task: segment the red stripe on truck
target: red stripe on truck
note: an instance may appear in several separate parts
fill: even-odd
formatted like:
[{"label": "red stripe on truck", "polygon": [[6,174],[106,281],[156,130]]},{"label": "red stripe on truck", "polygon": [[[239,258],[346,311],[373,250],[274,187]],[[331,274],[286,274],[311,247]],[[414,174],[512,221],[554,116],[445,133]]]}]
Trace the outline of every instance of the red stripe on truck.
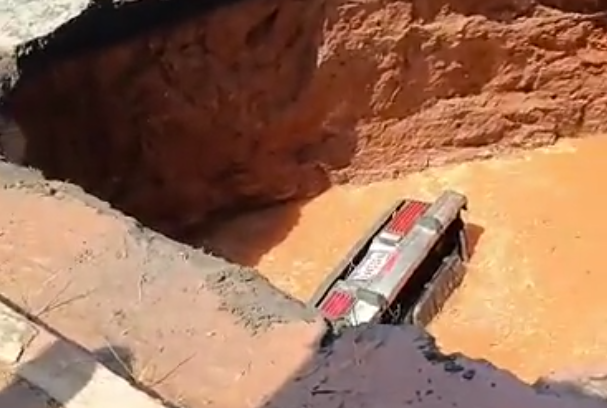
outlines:
[{"label": "red stripe on truck", "polygon": [[417,201],[407,201],[395,214],[390,222],[384,230],[385,232],[402,237],[409,232],[417,220],[428,208],[431,204]]}]

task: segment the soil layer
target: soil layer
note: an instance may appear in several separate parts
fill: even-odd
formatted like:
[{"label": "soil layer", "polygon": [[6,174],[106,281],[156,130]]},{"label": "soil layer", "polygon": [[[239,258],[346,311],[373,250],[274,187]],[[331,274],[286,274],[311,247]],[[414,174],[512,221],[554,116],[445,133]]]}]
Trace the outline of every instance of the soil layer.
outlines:
[{"label": "soil layer", "polygon": [[36,74],[21,80],[7,106],[28,137],[27,160],[51,177],[73,181],[155,228],[174,236],[207,220],[209,215],[316,195],[335,182],[358,182],[397,177],[408,171],[447,162],[519,148],[549,144],[562,137],[605,130],[607,39],[601,2],[428,0],[422,1],[372,0],[252,0],[224,6],[212,12],[192,12],[190,18],[169,27],[162,26],[107,46],[90,50],[77,53],[41,64]]}]

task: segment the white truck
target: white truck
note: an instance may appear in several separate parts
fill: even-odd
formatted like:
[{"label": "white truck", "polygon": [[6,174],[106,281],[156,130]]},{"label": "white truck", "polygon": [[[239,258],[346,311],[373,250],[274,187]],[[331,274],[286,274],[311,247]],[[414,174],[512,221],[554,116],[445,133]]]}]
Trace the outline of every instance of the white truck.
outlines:
[{"label": "white truck", "polygon": [[427,325],[443,307],[445,301],[461,283],[465,272],[464,264],[469,257],[467,240],[462,212],[467,207],[467,198],[462,194],[452,191],[445,191],[433,204],[412,200],[402,200],[394,205],[352,249],[311,299],[311,304],[318,309],[327,321],[336,328],[371,323]]}]

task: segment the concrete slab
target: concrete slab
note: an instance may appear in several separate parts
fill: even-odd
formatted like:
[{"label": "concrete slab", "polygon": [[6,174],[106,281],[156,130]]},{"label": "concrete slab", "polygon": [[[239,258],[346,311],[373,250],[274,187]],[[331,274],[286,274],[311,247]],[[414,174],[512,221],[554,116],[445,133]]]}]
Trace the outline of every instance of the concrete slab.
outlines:
[{"label": "concrete slab", "polygon": [[[163,408],[163,404],[131,386],[127,381],[111,371],[99,362],[89,352],[35,324],[5,304],[0,303],[0,316],[2,316],[0,327],[0,339],[8,339],[7,352],[0,353],[0,361],[9,367],[14,373],[42,391],[66,408],[91,408],[113,406],[127,406],[133,408]],[[0,402],[3,397],[0,392]]]},{"label": "concrete slab", "polygon": [[126,349],[127,377],[155,390],[170,401],[194,408],[204,406],[239,407],[258,404],[277,390],[299,366],[313,354],[325,333],[325,324],[303,305],[282,294],[252,270],[236,266],[204,253],[178,244],[149,231],[73,186],[44,180],[34,172],[0,163],[0,263],[4,267],[0,279],[3,295],[16,305],[89,350],[101,349],[110,345]]},{"label": "concrete slab", "polygon": [[42,391],[17,376],[7,368],[0,365],[0,407],[13,408],[66,408],[52,399]]},{"label": "concrete slab", "polygon": [[3,0],[0,4],[0,46],[13,47],[50,34],[65,23],[76,17],[93,2],[89,0]]},{"label": "concrete slab", "polygon": [[32,41],[45,38],[63,25],[82,13],[90,4],[91,0],[54,0],[50,1],[40,0],[2,0],[0,4],[0,96],[6,91],[10,90],[16,83],[19,77],[20,71],[17,60],[23,53],[27,53],[27,47],[20,49]]},{"label": "concrete slab", "polygon": [[37,333],[36,327],[13,310],[0,303],[0,361],[5,364],[16,364],[20,358],[28,344],[33,340]]}]

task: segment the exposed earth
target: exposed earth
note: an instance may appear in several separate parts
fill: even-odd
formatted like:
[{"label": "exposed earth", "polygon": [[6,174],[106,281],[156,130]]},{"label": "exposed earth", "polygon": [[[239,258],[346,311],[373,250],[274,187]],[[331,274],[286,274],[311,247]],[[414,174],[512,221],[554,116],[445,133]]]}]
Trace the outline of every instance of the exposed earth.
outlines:
[{"label": "exposed earth", "polygon": [[[86,15],[28,48],[16,48],[22,79],[6,99],[8,110],[28,136],[27,161],[51,177],[74,181],[150,226],[177,238],[220,214],[316,195],[331,184],[398,178],[408,171],[523,148],[549,144],[562,137],[607,130],[604,118],[607,113],[607,30],[601,1],[467,0],[402,1],[398,0],[253,0],[233,2],[212,12],[192,11],[177,23],[153,30],[140,27],[153,18],[177,19],[187,1],[173,0],[172,10],[157,11],[158,0],[143,0],[91,8]],[[9,42],[20,44],[32,37],[16,8],[4,11]],[[55,19],[88,3],[63,0]],[[103,27],[116,23],[112,39]],[[141,24],[125,23],[135,12]],[[32,2],[30,20],[37,10]],[[196,2],[201,7],[215,2]]]},{"label": "exposed earth", "polygon": [[[607,3],[600,0],[314,0],[172,1],[0,0],[0,152],[8,160],[44,173],[0,161],[0,294],[6,301],[91,351],[112,345],[125,350],[126,379],[172,403],[189,408],[331,407],[472,406],[592,407],[598,403],[547,396],[526,385],[555,370],[605,364],[607,333],[601,311],[606,308],[603,247],[607,198],[599,184],[607,152]],[[302,303],[372,220],[397,198],[407,196],[431,200],[444,188],[458,189],[470,197],[469,230],[475,252],[464,284],[429,328],[443,349],[490,361],[516,378],[482,362],[441,354],[425,334],[413,328],[375,327],[347,332],[342,339],[331,339],[321,318]]]},{"label": "exposed earth", "polygon": [[591,174],[601,174],[607,153],[607,137],[596,135],[588,139],[562,141],[553,147],[501,158],[433,169],[397,180],[356,187],[352,186],[336,187],[311,201],[242,216],[221,227],[205,245],[223,250],[222,254],[233,261],[255,266],[279,288],[305,301],[351,246],[396,199],[404,196],[433,200],[445,187],[465,192],[471,202],[467,218],[469,235],[474,245],[474,252],[464,285],[430,329],[444,348],[488,360],[530,381],[544,373],[581,363],[601,361],[607,348],[607,334],[598,328],[603,326],[604,317],[599,311],[607,306],[607,299],[604,294],[606,259],[603,255],[603,232],[607,227],[604,212],[607,207],[607,196],[598,189],[600,181]]}]

